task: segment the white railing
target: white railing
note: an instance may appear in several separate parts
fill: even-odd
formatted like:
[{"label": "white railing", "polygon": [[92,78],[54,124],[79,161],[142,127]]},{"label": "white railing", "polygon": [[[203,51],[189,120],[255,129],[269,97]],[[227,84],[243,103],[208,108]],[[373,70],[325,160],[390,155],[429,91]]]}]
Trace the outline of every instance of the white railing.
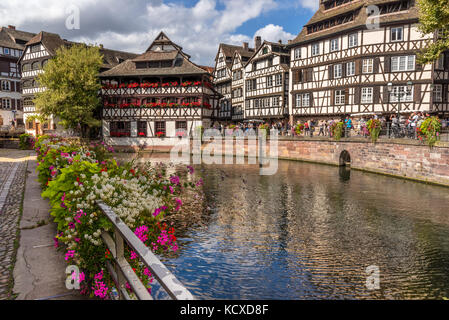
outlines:
[{"label": "white railing", "polygon": [[141,261],[151,272],[159,283],[173,300],[194,300],[193,296],[182,284],[150,250],[113,211],[110,207],[98,200],[97,204],[105,215],[112,223],[114,227],[114,240],[108,232],[102,232],[102,238],[113,257],[114,266],[108,262],[106,266],[116,284],[119,300],[131,300],[125,286],[128,283],[139,300],[154,300],[148,291],[127,261],[124,256],[125,241],[133,251],[137,253]]}]

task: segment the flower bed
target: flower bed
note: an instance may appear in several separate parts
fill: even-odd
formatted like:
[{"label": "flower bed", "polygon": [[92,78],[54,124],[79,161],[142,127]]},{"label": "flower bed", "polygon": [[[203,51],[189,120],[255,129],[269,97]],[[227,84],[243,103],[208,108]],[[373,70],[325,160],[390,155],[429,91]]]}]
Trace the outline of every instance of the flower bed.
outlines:
[{"label": "flower bed", "polygon": [[29,134],[25,133],[19,136],[20,139],[19,146],[21,150],[32,150],[34,149],[35,141],[35,137]]},{"label": "flower bed", "polygon": [[[165,177],[165,170],[147,165],[139,167],[131,163],[120,165],[108,156],[113,149],[102,144],[86,146],[74,141],[51,136],[41,136],[36,143],[38,166],[38,178],[44,190],[41,196],[49,199],[52,207],[51,214],[58,225],[58,233],[55,239],[55,247],[65,250],[65,259],[69,265],[77,265],[81,272],[77,280],[80,284],[83,294],[108,300],[114,284],[105,266],[106,261],[112,259],[111,254],[106,248],[101,237],[102,231],[112,231],[112,225],[95,204],[96,200],[101,200],[112,208],[115,212],[141,240],[146,245],[156,254],[175,252],[179,249],[174,228],[164,223],[166,217],[181,212],[183,204],[182,195],[185,190],[195,191],[196,183],[182,183],[178,176]],[[125,256],[136,273],[151,293],[152,274],[139,260],[135,252],[126,247]],[[127,286],[130,295],[132,295],[131,287]],[[189,167],[187,173],[192,173]]]}]

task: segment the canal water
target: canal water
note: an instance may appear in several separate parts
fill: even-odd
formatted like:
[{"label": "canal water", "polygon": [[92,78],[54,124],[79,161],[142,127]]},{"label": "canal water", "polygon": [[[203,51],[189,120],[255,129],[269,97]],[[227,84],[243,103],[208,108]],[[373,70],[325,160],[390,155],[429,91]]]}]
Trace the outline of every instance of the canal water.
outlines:
[{"label": "canal water", "polygon": [[[260,176],[258,167],[246,165],[204,165],[196,167],[196,179],[203,178],[207,204],[213,209],[204,226],[188,228],[179,239],[180,251],[173,257],[161,259],[198,299],[434,299],[449,298],[449,189],[373,174],[327,166],[281,160],[276,176]],[[375,270],[380,271],[377,283]],[[156,290],[162,299],[162,292]]]}]

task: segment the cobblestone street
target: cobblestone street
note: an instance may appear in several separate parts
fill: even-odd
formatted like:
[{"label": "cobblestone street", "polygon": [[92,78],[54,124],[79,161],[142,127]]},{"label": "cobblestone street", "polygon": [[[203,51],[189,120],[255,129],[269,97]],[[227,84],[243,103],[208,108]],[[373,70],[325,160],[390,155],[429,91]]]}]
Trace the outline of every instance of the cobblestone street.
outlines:
[{"label": "cobblestone street", "polygon": [[19,225],[26,174],[27,162],[31,153],[30,151],[7,150],[3,149],[0,152],[0,300],[11,298],[12,274],[16,256]]}]

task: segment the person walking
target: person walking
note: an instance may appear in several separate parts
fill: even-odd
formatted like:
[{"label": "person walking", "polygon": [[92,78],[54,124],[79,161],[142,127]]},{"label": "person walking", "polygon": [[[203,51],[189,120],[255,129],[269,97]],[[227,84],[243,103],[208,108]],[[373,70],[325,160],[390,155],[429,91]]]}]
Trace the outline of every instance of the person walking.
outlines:
[{"label": "person walking", "polygon": [[320,120],[319,123],[319,132],[318,136],[325,136],[324,127],[324,121]]},{"label": "person walking", "polygon": [[350,131],[352,128],[352,121],[349,116],[347,116],[345,121],[346,129],[346,137],[349,138],[350,136]]}]

